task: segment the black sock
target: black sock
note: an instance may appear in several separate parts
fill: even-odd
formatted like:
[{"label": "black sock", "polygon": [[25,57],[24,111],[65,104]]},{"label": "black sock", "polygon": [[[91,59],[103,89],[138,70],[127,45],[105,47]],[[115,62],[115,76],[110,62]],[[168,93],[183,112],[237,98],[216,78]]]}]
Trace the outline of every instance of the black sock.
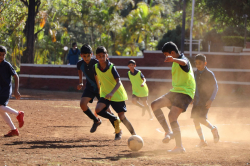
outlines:
[{"label": "black sock", "polygon": [[110,122],[115,129],[114,121],[112,121],[109,119]]},{"label": "black sock", "polygon": [[156,115],[155,116],[163,128],[166,133],[170,132],[170,129],[168,124],[163,113],[161,109],[158,109],[152,112]]},{"label": "black sock", "polygon": [[114,115],[106,111],[106,108],[103,109],[103,110],[96,114],[100,115],[100,116],[110,120],[112,122],[113,122],[118,119],[117,118],[115,115]]},{"label": "black sock", "polygon": [[92,111],[88,108],[86,111],[83,111],[86,115],[96,123],[100,120],[94,115]]},{"label": "black sock", "polygon": [[177,121],[172,122],[170,124],[172,129],[176,144],[176,146],[181,147],[182,147],[182,145],[181,134],[179,125]]},{"label": "black sock", "polygon": [[125,117],[123,120],[121,120],[123,124],[124,124],[131,134],[132,135],[136,135],[136,134],[132,125],[130,122],[131,121],[127,121],[129,120]]}]

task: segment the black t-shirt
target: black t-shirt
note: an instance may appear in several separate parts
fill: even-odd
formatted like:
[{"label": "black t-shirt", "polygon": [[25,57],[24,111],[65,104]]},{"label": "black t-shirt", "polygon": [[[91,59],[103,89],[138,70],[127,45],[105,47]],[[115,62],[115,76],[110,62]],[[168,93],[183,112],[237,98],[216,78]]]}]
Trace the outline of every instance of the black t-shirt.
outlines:
[{"label": "black t-shirt", "polygon": [[98,88],[95,80],[93,68],[96,63],[98,63],[98,60],[94,59],[91,59],[90,63],[88,64],[83,60],[78,61],[77,64],[77,69],[82,71],[84,74],[86,78],[86,89],[90,90],[91,91],[99,93],[98,92]]},{"label": "black t-shirt", "polygon": [[16,71],[15,70],[10,63],[4,60],[0,63],[0,97],[7,97],[11,95],[12,93],[12,89],[11,76],[12,76],[16,75]]}]

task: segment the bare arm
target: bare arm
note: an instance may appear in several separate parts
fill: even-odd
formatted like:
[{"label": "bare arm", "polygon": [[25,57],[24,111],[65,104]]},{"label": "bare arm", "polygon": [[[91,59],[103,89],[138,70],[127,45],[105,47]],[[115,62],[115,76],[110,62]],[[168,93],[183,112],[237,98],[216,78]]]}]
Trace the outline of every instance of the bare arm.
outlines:
[{"label": "bare arm", "polygon": [[145,77],[144,79],[143,77],[143,83],[142,81],[141,87],[143,87],[145,85],[146,81]]},{"label": "bare arm", "polygon": [[79,83],[77,87],[78,90],[82,89],[83,85],[82,76],[83,75],[81,70],[78,70],[79,79]]},{"label": "bare arm", "polygon": [[99,94],[100,92],[100,85],[99,80],[97,76],[98,75],[95,75],[95,79],[97,86],[99,90]]},{"label": "bare arm", "polygon": [[12,77],[14,77],[15,83],[15,87],[14,94],[16,99],[20,99],[21,96],[19,92],[19,78],[17,74],[16,74]]},{"label": "bare arm", "polygon": [[174,58],[171,56],[167,56],[164,61],[165,62],[175,62],[181,65],[182,66],[186,66],[188,62],[186,60],[182,59]]}]

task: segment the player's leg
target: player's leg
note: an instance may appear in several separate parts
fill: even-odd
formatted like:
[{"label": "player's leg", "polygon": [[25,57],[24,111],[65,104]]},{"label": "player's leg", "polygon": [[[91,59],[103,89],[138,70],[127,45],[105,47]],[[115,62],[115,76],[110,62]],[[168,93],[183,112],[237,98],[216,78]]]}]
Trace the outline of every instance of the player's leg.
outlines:
[{"label": "player's leg", "polygon": [[24,124],[24,112],[22,111],[17,111],[14,109],[10,107],[2,105],[0,105],[0,111],[3,112],[4,112],[16,115],[16,119],[18,120],[19,124],[19,128],[21,128]]},{"label": "player's leg", "polygon": [[[113,109],[117,112],[120,119],[123,124],[124,124],[131,134],[132,135],[136,135],[135,131],[132,125],[125,115],[125,112],[127,112],[125,101],[119,102],[117,102],[111,101],[111,105]],[[115,139],[118,140],[119,138],[119,134],[117,134]],[[120,129],[120,133],[122,132]]]},{"label": "player's leg", "polygon": [[140,103],[139,102],[138,97],[133,94],[132,97],[132,102],[133,104],[138,106],[139,107],[143,109],[144,107],[145,106]]},{"label": "player's leg", "polygon": [[18,130],[17,129],[13,123],[10,117],[7,112],[6,112],[1,109],[6,106],[4,106],[0,105],[0,113],[3,119],[11,129],[8,133],[9,134],[3,135],[6,137],[18,136],[19,134]]},{"label": "player's leg", "polygon": [[200,148],[208,145],[207,144],[207,143],[204,137],[200,123],[200,119],[198,118],[194,118],[193,120],[195,127],[195,128],[200,139],[200,143],[197,145],[195,146]]},{"label": "player's leg", "polygon": [[80,102],[80,106],[84,114],[86,114],[89,118],[93,120],[94,122],[90,130],[91,133],[95,132],[97,128],[101,123],[101,119],[97,118],[87,105],[89,105],[87,104],[93,100],[93,98],[87,97],[82,97]]},{"label": "player's leg", "polygon": [[172,106],[168,115],[169,120],[173,133],[174,139],[175,137],[176,147],[172,150],[168,152],[173,153],[181,153],[185,152],[185,150],[182,144],[180,127],[177,120],[179,116],[182,112],[185,112],[189,104],[191,103],[192,99],[191,97],[185,94],[179,93],[172,93],[172,97],[173,97],[171,102],[172,104]]},{"label": "player's leg", "polygon": [[214,143],[218,143],[220,138],[219,135],[217,127],[213,125],[206,119],[203,119],[199,122],[202,124],[210,129],[211,129],[211,131],[213,135],[214,139]]},{"label": "player's leg", "polygon": [[[147,101],[147,97],[143,97],[141,98],[140,98],[145,108],[149,114],[150,118],[150,120],[153,120],[153,115],[151,111],[150,106],[149,106]],[[144,110],[144,112],[145,112],[145,111]]]},{"label": "player's leg", "polygon": [[[163,141],[164,143],[168,143],[170,139],[170,136],[172,133],[168,124],[161,108],[164,107],[169,107],[170,109],[171,105],[171,101],[165,96],[167,95],[169,94],[167,94],[165,95],[164,95],[158,98],[151,103],[151,107],[154,114],[156,118],[160,124],[163,128],[166,134],[166,136]],[[165,142],[165,138],[167,138],[166,140]]]},{"label": "player's leg", "polygon": [[115,133],[119,133],[120,131],[120,121],[115,115],[111,113],[106,111],[110,104],[110,101],[107,100],[103,98],[100,98],[96,106],[95,110],[97,114],[105,118],[110,120],[113,125],[114,122],[115,129]]}]

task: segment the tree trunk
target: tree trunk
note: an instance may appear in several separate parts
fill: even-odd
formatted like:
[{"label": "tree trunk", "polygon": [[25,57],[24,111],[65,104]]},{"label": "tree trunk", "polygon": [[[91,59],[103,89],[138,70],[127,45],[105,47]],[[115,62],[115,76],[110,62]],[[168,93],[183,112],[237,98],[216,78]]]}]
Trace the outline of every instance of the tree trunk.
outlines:
[{"label": "tree trunk", "polygon": [[35,21],[36,13],[35,9],[36,5],[36,1],[34,0],[29,0],[28,9],[28,17],[26,21],[25,30],[24,28],[24,33],[26,37],[26,49],[23,53],[23,55],[22,60],[21,58],[22,63],[34,63],[34,50],[35,36],[34,31]]}]

